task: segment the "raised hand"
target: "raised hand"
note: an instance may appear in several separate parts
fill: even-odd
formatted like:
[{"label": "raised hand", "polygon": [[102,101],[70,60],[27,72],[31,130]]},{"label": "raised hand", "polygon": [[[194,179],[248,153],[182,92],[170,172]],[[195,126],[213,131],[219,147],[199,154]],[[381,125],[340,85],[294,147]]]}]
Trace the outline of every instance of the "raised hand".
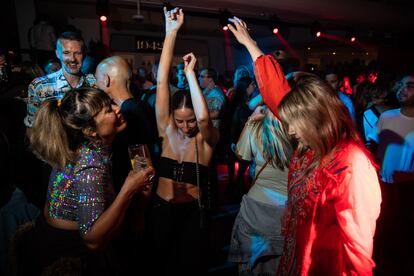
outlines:
[{"label": "raised hand", "polygon": [[240,43],[246,47],[246,48],[249,52],[252,58],[253,62],[255,62],[257,58],[264,54],[263,53],[258,47],[256,43],[251,37],[248,30],[246,23],[242,20],[236,17],[234,17],[229,19],[229,21],[234,24],[229,24],[227,25],[230,30],[235,36],[239,43]]},{"label": "raised hand", "polygon": [[166,7],[164,7],[165,25],[165,29],[166,33],[175,32],[173,31],[178,31],[182,25],[184,21],[184,14],[181,8],[176,8],[168,12]]},{"label": "raised hand", "polygon": [[184,73],[186,74],[192,71],[194,71],[194,68],[197,60],[194,54],[193,53],[189,53],[184,56],[183,57],[185,67],[184,68]]},{"label": "raised hand", "polygon": [[227,19],[234,25],[230,24],[227,24],[230,30],[235,36],[239,43],[245,45],[248,43],[253,41],[248,31],[248,29],[246,23],[242,20],[234,16],[235,17]]}]

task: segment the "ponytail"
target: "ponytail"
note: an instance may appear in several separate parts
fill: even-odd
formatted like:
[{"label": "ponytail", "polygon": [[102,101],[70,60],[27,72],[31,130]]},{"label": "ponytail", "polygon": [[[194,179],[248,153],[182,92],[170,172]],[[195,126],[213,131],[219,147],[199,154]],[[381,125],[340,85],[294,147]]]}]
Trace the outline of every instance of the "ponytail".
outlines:
[{"label": "ponytail", "polygon": [[100,112],[103,108],[111,105],[111,101],[108,95],[100,90],[92,88],[81,88],[69,92],[61,101],[56,99],[50,99],[44,102],[36,114],[33,126],[27,133],[31,146],[32,151],[40,158],[52,166],[58,168],[62,168],[68,163],[74,163],[77,158],[77,150],[83,141],[92,139],[84,134],[85,130],[90,130],[94,131],[96,127],[94,116]]}]

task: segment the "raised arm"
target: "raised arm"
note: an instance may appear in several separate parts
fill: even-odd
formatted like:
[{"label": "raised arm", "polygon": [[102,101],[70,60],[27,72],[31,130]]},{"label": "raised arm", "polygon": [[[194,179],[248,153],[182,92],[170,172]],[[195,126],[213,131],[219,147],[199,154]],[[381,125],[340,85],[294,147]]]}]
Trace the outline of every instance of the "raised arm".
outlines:
[{"label": "raised arm", "polygon": [[194,71],[194,67],[196,63],[196,59],[193,53],[189,53],[183,57],[184,63],[185,65],[184,70],[186,77],[188,81],[194,111],[196,118],[198,127],[204,139],[211,147],[215,146],[219,138],[218,130],[213,126],[205,99],[200,88]]},{"label": "raised arm", "polygon": [[279,116],[277,109],[284,96],[290,91],[290,87],[285,77],[282,69],[275,59],[271,56],[265,55],[263,53],[249,34],[247,26],[245,22],[235,16],[234,18],[228,20],[235,25],[228,24],[229,28],[235,36],[239,43],[243,44],[250,54],[254,63],[255,75],[258,85],[261,94],[264,102],[269,108],[275,116]]},{"label": "raised arm", "polygon": [[258,58],[264,54],[260,48],[257,45],[256,41],[253,40],[250,35],[248,31],[246,23],[240,19],[236,17],[233,17],[228,20],[234,24],[234,27],[232,24],[228,24],[228,26],[230,30],[235,36],[239,43],[245,46],[252,58],[253,62],[255,62],[257,58]]},{"label": "raised arm", "polygon": [[155,108],[156,114],[157,125],[160,136],[163,136],[170,121],[169,100],[170,95],[169,86],[169,75],[177,33],[184,21],[184,14],[182,9],[176,8],[174,10],[168,11],[164,6],[165,26],[166,32],[157,75],[157,88]]}]

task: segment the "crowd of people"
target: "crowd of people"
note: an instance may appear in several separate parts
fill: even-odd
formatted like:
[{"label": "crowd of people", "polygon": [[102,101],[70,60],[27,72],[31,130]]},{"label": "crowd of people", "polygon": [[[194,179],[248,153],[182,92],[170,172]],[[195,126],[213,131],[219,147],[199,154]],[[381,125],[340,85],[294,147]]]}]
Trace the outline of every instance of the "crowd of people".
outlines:
[{"label": "crowd of people", "polygon": [[[245,47],[253,62],[254,74],[245,66],[237,67],[232,82],[222,83],[215,68],[198,68],[196,54],[187,53],[172,73],[174,47],[185,18],[183,9],[164,9],[165,35],[161,56],[149,76],[144,67],[135,70],[120,56],[108,56],[90,69],[85,69],[86,45],[79,32],[64,32],[55,38],[57,59],[48,60],[42,70],[36,63],[24,65],[18,74],[11,71],[5,54],[0,53],[0,106],[0,175],[2,179],[0,209],[1,273],[13,275],[54,275],[60,272],[69,275],[118,275],[143,273],[150,275],[206,275],[208,270],[208,235],[210,214],[217,210],[217,163],[227,164],[230,182],[227,191],[240,206],[229,241],[228,262],[237,265],[239,275],[408,275],[414,274],[410,260],[413,243],[414,213],[409,199],[414,186],[414,73],[408,72],[392,80],[373,74],[357,74],[355,81],[331,69],[319,75],[305,71],[285,72],[276,58],[263,52],[251,36],[247,24],[237,17],[230,18],[228,27],[238,42]],[[132,167],[127,147],[145,143],[151,156],[150,165],[140,171]]]}]

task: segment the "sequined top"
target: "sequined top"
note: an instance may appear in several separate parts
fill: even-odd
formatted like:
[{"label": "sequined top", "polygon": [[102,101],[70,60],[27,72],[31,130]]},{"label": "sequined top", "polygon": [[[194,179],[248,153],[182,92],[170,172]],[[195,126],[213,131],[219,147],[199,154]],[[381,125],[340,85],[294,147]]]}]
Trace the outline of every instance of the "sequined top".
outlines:
[{"label": "sequined top", "polygon": [[64,169],[53,169],[50,177],[47,198],[47,205],[49,216],[52,218],[74,221],[79,224],[79,230],[82,236],[88,232],[94,223],[114,199],[111,171],[110,153],[108,148],[84,142],[79,149],[79,158],[77,162],[73,164],[68,164]]}]

